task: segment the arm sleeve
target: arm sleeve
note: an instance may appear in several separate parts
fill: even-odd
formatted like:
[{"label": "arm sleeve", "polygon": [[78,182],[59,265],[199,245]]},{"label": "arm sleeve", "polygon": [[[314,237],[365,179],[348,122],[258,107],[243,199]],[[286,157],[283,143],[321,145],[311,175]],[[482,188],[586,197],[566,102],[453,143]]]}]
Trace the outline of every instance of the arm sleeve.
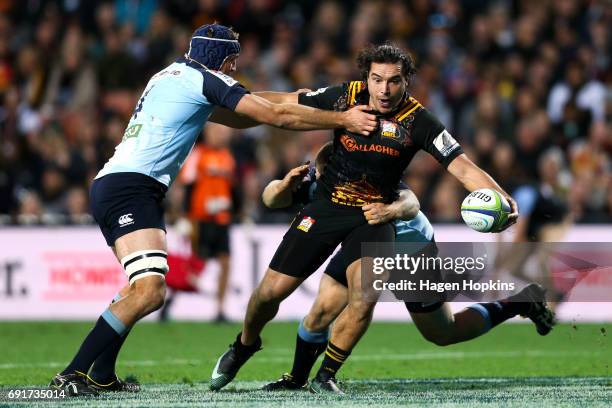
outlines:
[{"label": "arm sleeve", "polygon": [[298,95],[298,103],[304,105],[324,110],[334,110],[334,106],[340,97],[346,92],[347,84],[342,84],[344,85],[333,86],[325,88],[320,88],[314,92],[302,93]]},{"label": "arm sleeve", "polygon": [[210,102],[216,105],[221,106],[233,111],[240,100],[245,94],[250,92],[238,82],[232,78],[219,72],[206,70],[203,74],[204,78],[202,93]]},{"label": "arm sleeve", "polygon": [[439,121],[435,116],[425,109],[422,109],[415,117],[413,125],[413,130],[412,137],[415,144],[430,154],[442,165],[446,167],[458,156],[464,152],[459,144]]}]

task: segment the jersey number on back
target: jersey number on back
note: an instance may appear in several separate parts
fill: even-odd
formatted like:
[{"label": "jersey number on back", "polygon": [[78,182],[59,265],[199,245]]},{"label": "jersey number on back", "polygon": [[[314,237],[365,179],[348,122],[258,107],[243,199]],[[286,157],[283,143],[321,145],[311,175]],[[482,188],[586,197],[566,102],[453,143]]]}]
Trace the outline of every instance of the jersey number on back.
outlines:
[{"label": "jersey number on back", "polygon": [[151,90],[154,86],[154,85],[149,88],[145,90],[143,94],[139,100],[137,105],[134,111],[132,116],[132,120],[137,118],[137,114],[142,110],[144,101],[146,97]]}]

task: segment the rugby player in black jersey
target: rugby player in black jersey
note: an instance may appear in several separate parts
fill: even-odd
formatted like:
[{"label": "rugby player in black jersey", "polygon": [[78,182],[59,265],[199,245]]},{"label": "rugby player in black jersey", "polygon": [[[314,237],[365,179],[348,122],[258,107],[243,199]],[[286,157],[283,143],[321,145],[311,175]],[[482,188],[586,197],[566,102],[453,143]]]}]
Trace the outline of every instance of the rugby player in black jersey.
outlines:
[{"label": "rugby player in black jersey", "polygon": [[[470,191],[482,188],[492,188],[502,193],[509,201],[512,211],[503,229],[516,222],[518,211],[515,201],[486,173],[469,160],[456,141],[439,121],[408,93],[408,85],[415,71],[412,58],[393,45],[382,45],[361,51],[357,61],[366,81],[356,81],[311,92],[290,94],[269,92],[257,94],[273,102],[297,103],[328,110],[343,111],[357,105],[368,105],[378,114],[378,128],[367,137],[341,129],[334,132],[333,153],[316,189],[315,199],[298,213],[278,248],[262,280],[250,298],[242,330],[228,350],[218,360],[213,370],[210,388],[217,391],[232,381],[240,368],[261,346],[260,334],[263,328],[277,313],[280,303],[288,296],[329,257],[337,245],[341,243],[347,265],[348,303],[334,324],[322,366],[314,381],[320,391],[336,390],[335,375],[369,325],[375,304],[363,298],[361,283],[361,242],[393,242],[395,232],[391,223],[369,224],[362,208],[368,204],[381,205],[394,201],[397,195],[396,188],[405,169],[419,149],[428,152]],[[500,306],[499,317],[514,312],[515,305],[510,302]]]},{"label": "rugby player in black jersey", "polygon": [[[446,294],[442,293],[435,297],[424,293],[422,302],[407,301],[403,302],[414,324],[425,339],[439,346],[444,346],[474,339],[484,334],[507,319],[514,317],[507,308],[499,307],[500,302],[523,302],[515,308],[515,312],[532,320],[539,335],[548,335],[554,323],[554,314],[543,300],[543,288],[536,283],[532,283],[508,298],[493,302],[474,303],[457,312],[452,311]],[[262,389],[268,391],[281,391],[302,390],[306,388],[310,372],[319,355],[326,351],[329,335],[329,327],[346,306],[348,297],[345,263],[342,248],[328,262],[321,279],[317,295],[308,313],[300,322],[298,326],[294,356],[291,372],[283,374],[280,379],[264,385]],[[389,205],[378,207],[375,214],[366,205],[364,214],[370,223],[394,221],[396,233],[395,242],[410,243],[409,255],[415,257],[422,253],[436,257],[438,250],[434,238],[434,229],[420,207],[417,197],[402,183],[398,186],[400,198]],[[262,200],[268,208],[289,208],[295,205],[306,205],[312,201],[317,182],[326,166],[333,149],[332,142],[328,142],[319,151],[315,160],[315,166],[303,165],[290,170],[282,180],[272,180],[262,192]],[[308,389],[315,392],[336,384],[320,383],[315,379]],[[428,277],[437,282],[444,280],[439,270],[426,271]],[[332,390],[338,393],[342,391],[336,387]],[[504,309],[504,315],[497,314]]]}]

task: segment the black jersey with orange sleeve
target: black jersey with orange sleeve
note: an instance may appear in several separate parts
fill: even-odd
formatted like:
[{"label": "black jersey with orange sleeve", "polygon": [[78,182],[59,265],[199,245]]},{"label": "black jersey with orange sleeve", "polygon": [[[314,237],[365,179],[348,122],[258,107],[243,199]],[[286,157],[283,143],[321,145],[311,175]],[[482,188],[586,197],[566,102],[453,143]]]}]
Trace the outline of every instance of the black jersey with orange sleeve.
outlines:
[{"label": "black jersey with orange sleeve", "polygon": [[[397,187],[405,169],[419,150],[424,150],[433,156],[439,163],[445,167],[463,152],[460,146],[435,116],[426,109],[415,99],[407,94],[397,108],[388,114],[378,114],[378,128],[368,136],[353,133],[343,129],[336,129],[334,133],[333,152],[317,187],[317,196],[322,195],[336,204],[351,206],[361,206],[374,202],[390,203],[397,198]],[[365,83],[360,81],[351,81],[338,86],[334,86],[298,95],[298,103],[325,110],[345,111],[355,105],[368,104],[369,96]]]}]

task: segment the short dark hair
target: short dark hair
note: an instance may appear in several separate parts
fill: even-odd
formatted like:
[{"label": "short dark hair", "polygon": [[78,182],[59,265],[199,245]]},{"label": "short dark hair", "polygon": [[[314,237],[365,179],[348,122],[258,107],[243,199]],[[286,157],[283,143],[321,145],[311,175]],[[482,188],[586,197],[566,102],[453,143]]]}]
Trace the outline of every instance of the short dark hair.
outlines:
[{"label": "short dark hair", "polygon": [[376,46],[373,45],[366,48],[360,52],[357,58],[358,67],[361,72],[363,79],[366,80],[368,76],[372,63],[396,63],[401,62],[402,68],[402,76],[409,82],[416,72],[416,68],[413,59],[409,54],[393,44],[387,43]]}]

